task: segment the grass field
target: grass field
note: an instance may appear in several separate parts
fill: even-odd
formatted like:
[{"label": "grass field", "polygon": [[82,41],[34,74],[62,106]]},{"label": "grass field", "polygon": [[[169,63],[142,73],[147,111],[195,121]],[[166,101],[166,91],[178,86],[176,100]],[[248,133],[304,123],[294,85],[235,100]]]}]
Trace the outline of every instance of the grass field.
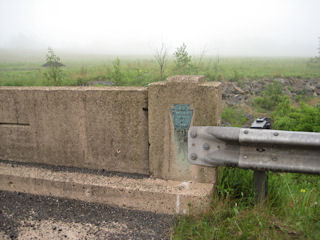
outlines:
[{"label": "grass field", "polygon": [[[218,57],[205,57],[201,59],[198,57],[192,57],[192,67],[181,73],[188,74],[198,74],[205,75],[208,81],[238,81],[257,79],[281,77],[312,78],[320,78],[320,68],[319,64],[312,63],[308,58],[247,58]],[[0,50],[0,86],[46,86],[53,85],[44,78],[44,73],[48,70],[41,66],[45,61],[45,53],[41,54],[24,53],[16,54]],[[74,86],[95,80],[114,81],[112,74],[114,70],[113,63],[116,58],[112,56],[90,55],[62,54],[61,59],[66,66],[62,68],[64,75],[61,85],[70,86]],[[133,86],[144,86],[152,82],[160,80],[159,68],[152,56],[120,56],[120,68],[122,81],[122,85]],[[169,57],[163,78],[176,74],[173,57]]]},{"label": "grass field", "polygon": [[[254,205],[253,182],[252,171],[226,168],[220,168],[216,195],[214,199],[213,208],[208,212],[200,215],[190,216],[180,216],[173,230],[171,238],[184,240],[189,239],[320,239],[320,177],[311,175],[276,173],[269,173],[269,194],[265,205]],[[255,80],[272,79],[277,77],[292,78],[320,78],[320,65],[311,61],[307,58],[242,58],[220,57],[218,61],[217,57],[207,57],[201,60],[195,56],[192,60],[192,65],[184,74],[201,74],[206,76],[208,81],[234,81],[241,83],[246,80]],[[0,55],[0,86],[44,86],[53,85],[43,75],[48,70],[40,66],[45,62],[45,53],[36,53],[15,54],[1,50]],[[61,54],[62,62],[67,66],[63,68],[63,78],[61,85],[72,86],[84,84],[96,80],[110,81],[115,82],[115,75],[114,62],[117,57],[67,54]],[[121,85],[144,86],[152,82],[160,80],[159,67],[151,56],[130,57],[120,56],[120,71],[117,76],[121,78]],[[238,120],[233,122],[233,126],[241,126],[245,121],[245,115],[234,107],[223,113],[225,118],[239,116]],[[318,116],[319,112],[317,108],[296,111],[290,108],[290,114],[294,116],[308,114],[312,117],[312,124],[320,124],[313,116]],[[165,77],[176,74],[174,58],[170,58],[165,69]],[[269,93],[264,95],[263,104],[276,98],[268,99]],[[293,130],[293,126],[288,125],[281,129]],[[282,116],[277,115],[280,123]]]}]

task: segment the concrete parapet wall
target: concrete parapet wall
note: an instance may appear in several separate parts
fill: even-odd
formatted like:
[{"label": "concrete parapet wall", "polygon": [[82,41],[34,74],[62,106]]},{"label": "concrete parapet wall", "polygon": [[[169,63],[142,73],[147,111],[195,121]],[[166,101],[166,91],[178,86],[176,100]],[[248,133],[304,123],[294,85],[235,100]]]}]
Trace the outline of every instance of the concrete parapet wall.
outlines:
[{"label": "concrete parapet wall", "polygon": [[104,169],[108,171],[114,171],[145,174],[149,174],[148,155],[148,115],[147,111],[148,99],[147,89],[134,87],[110,87],[106,88],[94,87],[0,87],[0,159],[24,162],[35,162],[53,165],[72,166],[81,168]]},{"label": "concrete parapet wall", "polygon": [[[17,191],[43,195],[50,195],[111,204],[122,207],[173,214],[188,213],[189,202],[198,211],[209,207],[216,178],[216,169],[192,165],[188,162],[187,141],[189,126],[219,125],[221,113],[221,87],[219,83],[205,82],[204,76],[174,76],[163,82],[152,83],[147,88],[135,87],[0,87],[0,190]],[[94,174],[84,174],[80,172],[58,171],[49,170],[52,165],[71,167],[84,170],[84,168],[118,172],[150,175],[151,179],[144,175],[142,179],[130,179],[129,174],[125,177],[105,176],[99,171]]]}]

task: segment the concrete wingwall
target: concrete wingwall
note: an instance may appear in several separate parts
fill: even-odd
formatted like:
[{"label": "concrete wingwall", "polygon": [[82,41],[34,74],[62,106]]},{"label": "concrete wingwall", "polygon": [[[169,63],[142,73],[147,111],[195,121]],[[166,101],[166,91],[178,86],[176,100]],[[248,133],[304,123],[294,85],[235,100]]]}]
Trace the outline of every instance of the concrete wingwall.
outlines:
[{"label": "concrete wingwall", "polygon": [[119,172],[143,174],[166,180],[189,181],[205,183],[214,183],[216,178],[216,169],[189,165],[187,149],[187,134],[190,126],[209,125],[219,125],[221,112],[221,83],[206,83],[203,76],[174,76],[165,81],[151,84],[147,87],[0,87],[0,160],[19,162],[36,163],[59,166],[67,166]]},{"label": "concrete wingwall", "polygon": [[147,88],[135,87],[110,87],[106,88],[94,87],[0,87],[0,160],[39,163],[61,166],[68,166],[130,173],[149,174],[148,151],[148,95]]}]

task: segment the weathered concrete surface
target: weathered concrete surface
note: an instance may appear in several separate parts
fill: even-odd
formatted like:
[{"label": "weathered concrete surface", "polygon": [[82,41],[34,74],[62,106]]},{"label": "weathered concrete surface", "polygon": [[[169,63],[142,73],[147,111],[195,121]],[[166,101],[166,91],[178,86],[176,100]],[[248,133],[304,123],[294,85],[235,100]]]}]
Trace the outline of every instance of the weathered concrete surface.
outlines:
[{"label": "weathered concrete surface", "polygon": [[214,82],[205,82],[204,76],[172,76],[166,81],[153,83],[148,86],[149,131],[149,163],[151,176],[158,178],[185,181],[191,181],[207,183],[214,183],[216,179],[216,169],[190,165],[187,158],[187,140],[184,129],[180,134],[174,127],[171,110],[177,104],[188,104],[189,110],[193,112],[190,126],[214,126],[220,124],[221,108],[221,87],[220,83]]},{"label": "weathered concrete surface", "polygon": [[110,87],[106,88],[92,87],[0,87],[0,159],[24,162],[35,162],[55,165],[70,166],[125,172],[149,174],[148,157],[148,118],[146,110],[148,101],[146,88],[125,87]]},{"label": "weathered concrete surface", "polygon": [[185,214],[189,213],[189,202],[193,211],[198,212],[208,209],[212,195],[213,183],[196,183],[184,181],[176,181],[146,178],[139,179],[116,176],[108,176],[78,172],[58,171],[37,167],[25,166],[18,164],[0,163],[0,190],[22,192],[40,195],[60,197],[74,199],[91,202],[103,203],[124,208],[155,212],[169,214]]}]

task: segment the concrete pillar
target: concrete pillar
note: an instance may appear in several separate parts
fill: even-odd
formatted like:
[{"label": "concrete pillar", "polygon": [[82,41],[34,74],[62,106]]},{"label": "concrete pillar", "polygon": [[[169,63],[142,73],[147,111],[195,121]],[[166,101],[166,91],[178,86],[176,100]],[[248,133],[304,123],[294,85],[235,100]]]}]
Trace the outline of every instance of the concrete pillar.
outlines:
[{"label": "concrete pillar", "polygon": [[168,77],[167,81],[151,83],[148,88],[148,107],[149,129],[149,167],[151,175],[157,178],[182,181],[191,181],[205,183],[214,183],[216,179],[216,168],[201,167],[189,164],[187,150],[187,133],[190,126],[214,126],[220,124],[221,110],[222,105],[221,100],[221,84],[216,82],[205,82],[205,76],[190,75],[192,76],[177,75],[179,76]]}]

